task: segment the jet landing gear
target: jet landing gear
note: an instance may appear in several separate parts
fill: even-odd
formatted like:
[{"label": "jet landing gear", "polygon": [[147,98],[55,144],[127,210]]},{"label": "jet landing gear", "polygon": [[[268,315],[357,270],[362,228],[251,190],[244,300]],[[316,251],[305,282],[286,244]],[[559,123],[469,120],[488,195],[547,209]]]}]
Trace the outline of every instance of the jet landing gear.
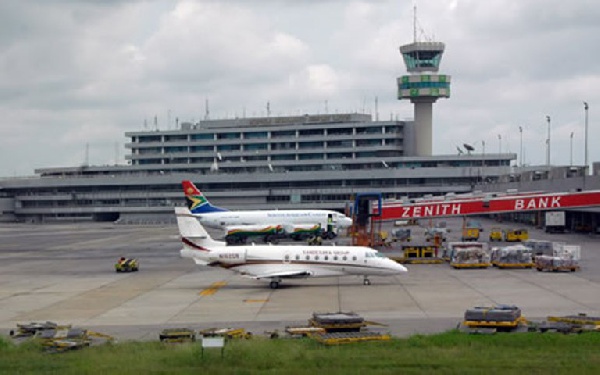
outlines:
[{"label": "jet landing gear", "polygon": [[278,289],[281,281],[280,279],[272,279],[272,280],[269,285],[271,289]]},{"label": "jet landing gear", "polygon": [[366,285],[371,285],[371,283],[367,276],[364,276],[363,284]]}]

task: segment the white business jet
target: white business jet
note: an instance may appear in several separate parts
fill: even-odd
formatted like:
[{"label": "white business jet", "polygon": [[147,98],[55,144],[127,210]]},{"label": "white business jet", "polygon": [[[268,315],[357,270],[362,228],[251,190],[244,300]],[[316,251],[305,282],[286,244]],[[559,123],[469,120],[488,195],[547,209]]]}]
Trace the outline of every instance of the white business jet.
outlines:
[{"label": "white business jet", "polygon": [[369,275],[386,276],[398,275],[408,271],[404,266],[384,256],[376,250],[366,247],[342,246],[274,245],[257,245],[227,246],[225,242],[214,241],[190,211],[184,207],[176,207],[175,212],[183,246],[180,252],[182,257],[191,258],[199,265],[221,267],[255,279],[269,279],[272,290],[278,288],[281,281],[287,278],[330,277],[349,275],[363,276],[365,285],[370,285]]}]

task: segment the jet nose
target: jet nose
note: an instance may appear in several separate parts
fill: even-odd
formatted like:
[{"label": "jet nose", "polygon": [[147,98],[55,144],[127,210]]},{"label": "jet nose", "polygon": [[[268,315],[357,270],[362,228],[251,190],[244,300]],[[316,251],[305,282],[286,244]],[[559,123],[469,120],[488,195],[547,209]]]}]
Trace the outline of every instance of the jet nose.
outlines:
[{"label": "jet nose", "polygon": [[396,262],[396,266],[395,269],[400,272],[408,272],[408,270],[405,266],[394,261],[395,264]]},{"label": "jet nose", "polygon": [[339,226],[345,228],[350,227],[352,224],[352,219],[347,217],[344,217],[339,220]]}]

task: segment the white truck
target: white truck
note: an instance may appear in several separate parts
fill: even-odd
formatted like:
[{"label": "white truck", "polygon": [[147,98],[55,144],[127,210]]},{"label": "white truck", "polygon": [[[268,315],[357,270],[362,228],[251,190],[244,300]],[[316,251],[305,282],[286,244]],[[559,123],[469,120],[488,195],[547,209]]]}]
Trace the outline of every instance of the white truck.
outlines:
[{"label": "white truck", "polygon": [[564,233],[566,228],[565,211],[547,211],[545,214],[545,232],[550,233]]}]

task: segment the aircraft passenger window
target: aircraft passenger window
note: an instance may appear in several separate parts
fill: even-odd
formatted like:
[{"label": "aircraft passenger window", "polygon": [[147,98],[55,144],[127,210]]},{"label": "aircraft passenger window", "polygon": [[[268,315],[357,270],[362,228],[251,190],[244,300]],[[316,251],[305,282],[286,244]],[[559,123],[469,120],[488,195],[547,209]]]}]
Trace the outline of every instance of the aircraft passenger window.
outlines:
[{"label": "aircraft passenger window", "polygon": [[319,256],[317,254],[315,257],[315,260],[319,260]]},{"label": "aircraft passenger window", "polygon": [[353,260],[356,261],[357,259],[357,257],[355,256],[353,256]]},{"label": "aircraft passenger window", "polygon": [[338,256],[336,254],[336,257],[335,255],[333,259],[336,261],[338,260]]},{"label": "aircraft passenger window", "polygon": [[298,256],[297,254],[295,257],[296,260],[299,260],[300,258],[299,254]]},{"label": "aircraft passenger window", "polygon": [[306,260],[310,260],[310,256],[308,255],[306,255]]},{"label": "aircraft passenger window", "polygon": [[347,259],[346,255],[345,257],[344,255],[343,260],[346,261]]},{"label": "aircraft passenger window", "polygon": [[291,260],[290,259],[289,255],[285,255],[285,260],[287,261]]},{"label": "aircraft passenger window", "polygon": [[324,256],[324,260],[328,261],[326,260],[328,260],[328,256]]}]

